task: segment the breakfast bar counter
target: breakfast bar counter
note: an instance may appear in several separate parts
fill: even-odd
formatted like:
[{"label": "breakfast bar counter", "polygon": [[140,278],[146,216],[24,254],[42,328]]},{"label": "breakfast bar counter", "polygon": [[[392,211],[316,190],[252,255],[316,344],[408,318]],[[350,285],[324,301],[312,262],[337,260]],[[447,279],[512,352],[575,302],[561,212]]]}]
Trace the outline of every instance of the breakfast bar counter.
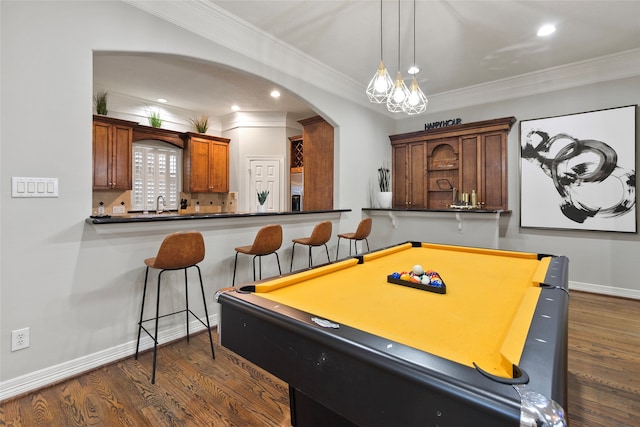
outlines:
[{"label": "breakfast bar counter", "polygon": [[429,241],[435,243],[439,243],[481,247],[499,249],[499,239],[504,233],[511,216],[511,210],[469,209],[399,209],[365,208],[363,213],[376,219],[377,225],[372,234],[374,238],[380,238],[384,236],[388,241],[397,242],[417,240]]},{"label": "breakfast bar counter", "polygon": [[278,217],[297,215],[326,214],[348,212],[352,209],[335,209],[333,210],[301,211],[287,211],[256,213],[247,212],[235,213],[190,213],[182,214],[176,211],[167,211],[160,213],[142,213],[132,213],[124,215],[112,216],[108,215],[102,216],[92,216],[86,219],[86,222],[90,224],[112,224],[135,223],[177,221],[193,220],[249,218]]}]

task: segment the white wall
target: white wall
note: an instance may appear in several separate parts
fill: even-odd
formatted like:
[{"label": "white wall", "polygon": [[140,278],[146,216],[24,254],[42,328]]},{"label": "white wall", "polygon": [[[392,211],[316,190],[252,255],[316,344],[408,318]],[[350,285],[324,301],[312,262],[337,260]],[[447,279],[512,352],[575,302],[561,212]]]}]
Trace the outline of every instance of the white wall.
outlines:
[{"label": "white wall", "polygon": [[[508,201],[512,213],[508,220],[508,227],[499,240],[500,248],[567,255],[570,259],[570,284],[571,288],[635,298],[640,298],[640,235],[626,233],[544,230],[520,228],[519,223],[519,160],[519,121],[638,104],[640,100],[640,76],[511,100],[418,117],[397,122],[395,133],[403,133],[424,129],[424,124],[440,120],[461,117],[464,123],[502,117],[515,116],[517,120],[509,133],[508,146]],[[640,163],[640,118],[636,117],[636,168]],[[640,212],[636,205],[636,225]]]},{"label": "white wall", "polygon": [[[236,129],[233,133],[235,137],[233,141],[238,147],[238,161],[231,170],[230,173],[236,175],[237,183],[237,187],[230,188],[230,191],[238,191],[238,209],[241,213],[250,211],[251,201],[250,197],[255,197],[255,194],[249,194],[250,183],[247,160],[250,157],[260,156],[272,158],[273,160],[281,159],[281,185],[284,188],[288,174],[288,169],[284,160],[288,158],[287,154],[288,142],[286,135],[286,129],[283,127],[245,127]],[[286,194],[281,194],[284,201]]]},{"label": "white wall", "polygon": [[[175,229],[171,226],[130,231],[124,230],[105,234],[84,220],[90,214],[91,192],[92,50],[156,52],[185,55],[220,63],[269,78],[286,89],[293,90],[336,126],[336,207],[354,209],[334,223],[334,233],[352,231],[361,217],[361,207],[368,206],[368,181],[375,176],[375,166],[390,153],[387,135],[391,134],[392,122],[277,70],[265,66],[121,2],[0,2],[2,47],[0,179],[0,236],[2,257],[0,263],[0,381],[4,390],[28,389],[93,366],[130,354],[137,330],[136,324],[143,276],[143,259],[154,255],[163,236]],[[195,225],[207,235],[207,257],[202,265],[211,315],[218,311],[211,297],[215,289],[230,284],[234,246],[251,243],[256,225],[221,230],[214,225]],[[9,184],[11,176],[58,177],[60,197],[52,199],[12,199]],[[31,348],[10,352],[10,331],[28,326],[31,330]],[[291,224],[284,241],[311,232],[307,223]],[[363,166],[353,180],[353,162]],[[286,242],[282,258],[288,261]]]}]

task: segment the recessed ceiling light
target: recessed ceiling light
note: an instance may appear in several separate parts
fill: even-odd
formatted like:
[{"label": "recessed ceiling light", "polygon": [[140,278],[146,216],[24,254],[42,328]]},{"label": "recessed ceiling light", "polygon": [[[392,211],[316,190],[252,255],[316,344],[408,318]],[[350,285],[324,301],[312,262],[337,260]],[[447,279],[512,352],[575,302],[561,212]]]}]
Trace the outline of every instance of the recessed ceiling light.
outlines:
[{"label": "recessed ceiling light", "polygon": [[418,73],[420,70],[415,64],[408,69],[408,74],[414,75]]},{"label": "recessed ceiling light", "polygon": [[277,90],[273,90],[270,95],[274,98],[279,98],[280,96],[280,92]]},{"label": "recessed ceiling light", "polygon": [[161,103],[167,103],[167,99],[163,98],[158,98],[157,101]]},{"label": "recessed ceiling light", "polygon": [[547,36],[553,33],[556,29],[554,25],[550,24],[547,24],[540,27],[537,33],[538,36]]},{"label": "recessed ceiling light", "polygon": [[231,106],[231,110],[234,111],[239,111],[240,109],[240,107],[239,106],[234,104],[234,105]]}]

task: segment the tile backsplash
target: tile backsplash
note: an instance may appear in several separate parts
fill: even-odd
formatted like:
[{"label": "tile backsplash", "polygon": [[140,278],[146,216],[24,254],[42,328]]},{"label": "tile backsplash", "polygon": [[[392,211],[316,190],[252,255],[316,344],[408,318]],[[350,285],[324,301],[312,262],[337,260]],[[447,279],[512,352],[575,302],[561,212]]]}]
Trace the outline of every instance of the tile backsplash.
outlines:
[{"label": "tile backsplash", "polygon": [[[199,205],[199,213],[215,213],[219,212],[232,213],[237,212],[237,192],[231,192],[229,193],[180,193],[180,199],[187,199],[187,209],[180,209],[180,213],[194,213],[196,210],[196,205]],[[104,213],[108,215],[119,215],[118,210],[124,207],[123,214],[129,213],[130,209],[131,191],[93,191],[91,215],[98,215],[98,208],[101,201],[104,205]],[[117,209],[114,213],[114,207]]]}]

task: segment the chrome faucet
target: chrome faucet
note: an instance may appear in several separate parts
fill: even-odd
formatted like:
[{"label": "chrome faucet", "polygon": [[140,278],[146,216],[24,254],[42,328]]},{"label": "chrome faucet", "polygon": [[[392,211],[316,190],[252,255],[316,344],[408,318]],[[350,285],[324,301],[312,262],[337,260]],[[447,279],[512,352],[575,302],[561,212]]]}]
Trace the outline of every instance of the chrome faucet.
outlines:
[{"label": "chrome faucet", "polygon": [[160,194],[157,198],[157,204],[156,213],[159,214],[163,212],[163,210],[161,206],[160,205],[160,199],[162,199],[162,206],[166,206],[166,202],[163,196],[161,195]]}]

